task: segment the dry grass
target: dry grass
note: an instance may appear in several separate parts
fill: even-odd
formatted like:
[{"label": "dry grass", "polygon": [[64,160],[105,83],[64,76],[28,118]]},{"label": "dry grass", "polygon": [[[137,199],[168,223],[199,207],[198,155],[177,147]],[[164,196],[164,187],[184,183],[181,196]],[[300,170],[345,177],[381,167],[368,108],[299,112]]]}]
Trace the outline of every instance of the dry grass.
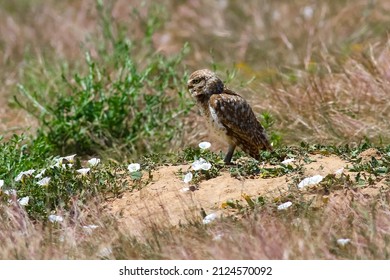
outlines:
[{"label": "dry grass", "polygon": [[388,70],[390,66],[389,47],[379,47],[379,55],[375,55],[373,48],[367,57],[362,56],[349,59],[336,71],[328,62],[321,62],[317,67],[324,69],[325,73],[321,75],[317,72],[305,75],[299,84],[280,87],[266,87],[266,97],[261,107],[270,110],[278,119],[278,130],[283,131],[288,137],[288,143],[295,143],[299,141],[316,142],[330,144],[351,144],[361,141],[366,138],[376,143],[386,143],[390,138],[388,131],[389,123],[390,106],[387,100],[390,87]]},{"label": "dry grass", "polygon": [[[374,204],[359,191],[343,190],[343,196],[333,199],[322,209],[317,210],[298,208],[293,211],[279,212],[267,207],[256,212],[245,218],[235,221],[228,218],[206,226],[201,224],[200,219],[191,220],[189,224],[173,227],[166,225],[149,224],[146,230],[140,235],[134,233],[134,229],[121,226],[110,216],[106,214],[95,205],[79,208],[76,200],[74,210],[67,214],[64,222],[57,224],[35,223],[30,220],[22,208],[15,206],[2,209],[2,221],[0,225],[0,259],[389,259],[389,248],[390,221],[388,199],[385,195],[380,203]],[[344,246],[337,245],[337,238],[351,238],[351,243]],[[91,224],[97,225],[97,229],[89,230],[82,227]]]},{"label": "dry grass", "polygon": [[[177,53],[186,41],[190,43],[191,51],[183,63],[191,70],[216,67],[221,76],[229,81],[229,85],[249,99],[256,112],[270,111],[276,119],[274,130],[282,133],[284,144],[296,144],[301,141],[329,144],[354,143],[366,138],[381,144],[390,139],[390,106],[388,100],[390,89],[390,53],[388,37],[388,28],[390,21],[390,4],[388,0],[368,1],[363,0],[351,1],[246,1],[245,5],[235,1],[162,1],[166,14],[166,22],[154,36],[151,43],[163,54]],[[172,228],[162,225],[151,225],[142,238],[119,226],[115,220],[96,205],[75,206],[71,213],[64,213],[65,223],[54,225],[30,220],[20,206],[0,206],[0,259],[93,259],[97,258],[140,259],[389,259],[390,210],[388,197],[379,197],[376,202],[368,201],[360,192],[346,191],[345,199],[330,201],[323,210],[281,215],[267,209],[239,221],[226,220],[206,228],[197,220],[181,227]],[[53,77],[60,77],[60,69],[64,64],[71,69],[81,69],[79,62],[83,57],[83,50],[88,49],[97,56],[97,47],[91,39],[103,32],[97,28],[97,14],[92,0],[74,1],[14,1],[0,0],[0,72],[4,74],[0,78],[0,134],[6,136],[37,125],[28,115],[13,106],[12,97],[16,92],[16,85],[22,81],[33,81],[37,76],[48,91],[57,86]],[[134,6],[138,6],[142,19],[152,1],[141,7],[137,1],[114,1],[112,17],[128,25],[128,37],[132,40],[140,39],[136,20],[128,16]],[[207,138],[209,133],[203,132],[195,109],[185,120],[189,128],[186,134],[186,146]],[[349,236],[353,242],[345,247],[337,246],[335,239]],[[82,226],[96,224],[98,228],[89,233]],[[237,71],[235,80],[227,79],[233,70]],[[214,239],[222,233],[220,241]]]},{"label": "dry grass", "polygon": [[[317,3],[303,1],[251,1],[241,6],[233,1],[220,2],[192,1],[184,3],[175,1],[163,1],[161,14],[166,18],[166,22],[154,36],[152,42],[160,52],[170,54],[179,51],[185,42],[190,42],[191,51],[184,63],[191,69],[210,67],[215,64],[223,77],[225,70],[238,70],[237,77],[238,81],[249,81],[254,77],[255,81],[242,88],[238,82],[231,82],[231,86],[248,98],[259,113],[265,110],[272,112],[278,121],[274,129],[283,132],[287,144],[303,141],[342,143],[348,141],[359,141],[366,136],[375,141],[381,137],[388,140],[388,107],[384,99],[389,86],[389,54],[387,38],[390,4],[386,1],[366,2],[322,1]],[[3,85],[0,96],[4,105],[15,94],[16,84],[30,75],[41,76],[49,89],[56,84],[44,77],[48,67],[59,76],[62,61],[71,67],[79,67],[77,61],[83,58],[83,46],[94,54],[97,46],[91,40],[103,32],[97,26],[97,14],[92,0],[60,2],[54,1],[42,1],[14,3],[3,2],[0,20],[1,55],[0,70],[5,74],[2,79]],[[137,27],[145,18],[150,2],[143,6],[131,2],[118,0],[112,3],[112,17],[127,24],[129,39],[136,40],[143,35]],[[7,133],[30,126],[34,126],[34,122],[19,111],[2,106],[3,120],[1,131]],[[193,143],[204,137],[191,129],[186,136]],[[190,128],[198,121],[195,112],[187,119]],[[139,9],[139,17],[129,17],[134,7]],[[53,65],[53,58],[59,62]]]}]

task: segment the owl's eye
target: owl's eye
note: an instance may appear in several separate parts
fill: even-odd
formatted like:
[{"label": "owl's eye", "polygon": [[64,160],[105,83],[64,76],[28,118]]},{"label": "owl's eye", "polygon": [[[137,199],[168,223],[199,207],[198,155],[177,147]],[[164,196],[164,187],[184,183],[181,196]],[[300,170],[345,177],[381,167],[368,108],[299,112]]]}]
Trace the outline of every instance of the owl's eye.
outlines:
[{"label": "owl's eye", "polygon": [[195,79],[194,78],[193,83],[197,84],[201,81],[198,77],[197,79]]}]

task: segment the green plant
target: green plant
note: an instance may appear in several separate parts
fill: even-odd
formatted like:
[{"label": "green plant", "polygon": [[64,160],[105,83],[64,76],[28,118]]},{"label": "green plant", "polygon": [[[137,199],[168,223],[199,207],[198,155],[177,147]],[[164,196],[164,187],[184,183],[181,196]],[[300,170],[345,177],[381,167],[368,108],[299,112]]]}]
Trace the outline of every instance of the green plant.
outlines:
[{"label": "green plant", "polygon": [[[216,177],[220,175],[220,171],[224,166],[223,160],[222,160],[221,156],[214,153],[206,149],[202,149],[198,148],[188,147],[183,152],[181,156],[182,157],[177,160],[181,160],[186,163],[191,162],[191,173],[193,170],[193,179],[191,183],[196,185],[203,180],[208,180]],[[178,174],[183,176],[183,170]]]},{"label": "green plant", "polygon": [[11,186],[14,179],[20,172],[31,169],[38,165],[43,164],[49,157],[52,151],[51,145],[41,139],[34,141],[32,141],[22,134],[23,135],[14,135],[8,140],[4,140],[0,135],[0,179],[4,180],[6,186]]},{"label": "green plant", "polygon": [[23,197],[28,198],[28,202],[24,206],[27,212],[33,219],[46,220],[50,213],[59,209],[69,211],[75,201],[82,204],[92,199],[103,199],[109,196],[115,196],[128,187],[122,179],[120,179],[122,172],[116,167],[100,164],[96,166],[83,167],[79,158],[74,159],[72,155],[69,157],[58,157],[39,164],[37,160],[33,165],[22,165],[29,166],[29,170],[24,170],[7,183],[8,192],[2,192],[0,195],[6,200],[11,198],[15,195],[14,200],[20,201]]},{"label": "green plant", "polygon": [[[138,156],[148,152],[158,152],[172,150],[181,139],[182,123],[178,116],[184,115],[188,112],[192,105],[185,96],[185,71],[180,65],[187,49],[185,46],[179,54],[169,57],[156,53],[152,46],[144,41],[137,42],[131,41],[126,37],[123,31],[123,26],[114,23],[103,8],[102,3],[98,1],[98,6],[104,36],[103,43],[99,45],[99,57],[95,58],[87,51],[85,57],[85,63],[88,70],[86,74],[77,73],[70,79],[64,72],[60,81],[63,85],[64,90],[60,92],[49,92],[53,99],[46,99],[41,87],[29,89],[20,84],[20,94],[28,98],[26,102],[21,102],[21,98],[15,98],[16,102],[23,108],[34,114],[40,124],[37,136],[48,142],[61,154],[76,153],[80,155],[93,154],[103,154],[122,159],[125,153],[132,157]],[[146,36],[144,40],[149,40],[157,25],[158,19],[146,22],[144,29]],[[145,45],[149,46],[145,53]]]},{"label": "green plant", "polygon": [[274,131],[271,129],[275,122],[275,120],[271,113],[267,112],[264,112],[260,115],[259,120],[260,122],[266,131],[268,131],[269,135],[269,139],[274,148],[280,146],[282,140],[282,136],[278,133]]}]

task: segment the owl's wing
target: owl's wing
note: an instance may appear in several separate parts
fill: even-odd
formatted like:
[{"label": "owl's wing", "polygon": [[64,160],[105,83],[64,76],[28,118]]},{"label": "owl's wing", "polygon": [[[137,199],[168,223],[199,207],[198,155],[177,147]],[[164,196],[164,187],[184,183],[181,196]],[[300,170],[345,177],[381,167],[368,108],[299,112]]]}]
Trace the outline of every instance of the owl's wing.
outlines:
[{"label": "owl's wing", "polygon": [[269,142],[264,129],[258,121],[248,103],[239,95],[229,90],[226,89],[222,94],[215,94],[210,97],[210,106],[215,113],[218,120],[226,129],[229,136],[234,140],[235,144],[241,147],[245,152],[249,153],[252,157],[257,158],[259,157],[259,149],[265,150],[267,149],[272,150],[272,147]]}]

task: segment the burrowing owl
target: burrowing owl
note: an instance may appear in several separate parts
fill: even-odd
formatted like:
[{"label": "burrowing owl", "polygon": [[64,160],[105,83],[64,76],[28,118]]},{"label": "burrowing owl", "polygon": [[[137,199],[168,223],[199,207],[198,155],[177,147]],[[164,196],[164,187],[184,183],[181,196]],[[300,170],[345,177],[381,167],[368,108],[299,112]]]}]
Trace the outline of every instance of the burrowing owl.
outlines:
[{"label": "burrowing owl", "polygon": [[272,147],[270,144],[264,129],[255,116],[251,108],[244,98],[233,91],[226,88],[221,80],[216,74],[209,70],[205,69],[193,72],[190,77],[187,85],[191,94],[196,100],[201,113],[205,117],[210,128],[226,141],[229,145],[228,151],[223,162],[229,164],[235,149],[237,145],[245,152],[258,161],[260,157],[259,150],[268,150],[272,151]]}]

